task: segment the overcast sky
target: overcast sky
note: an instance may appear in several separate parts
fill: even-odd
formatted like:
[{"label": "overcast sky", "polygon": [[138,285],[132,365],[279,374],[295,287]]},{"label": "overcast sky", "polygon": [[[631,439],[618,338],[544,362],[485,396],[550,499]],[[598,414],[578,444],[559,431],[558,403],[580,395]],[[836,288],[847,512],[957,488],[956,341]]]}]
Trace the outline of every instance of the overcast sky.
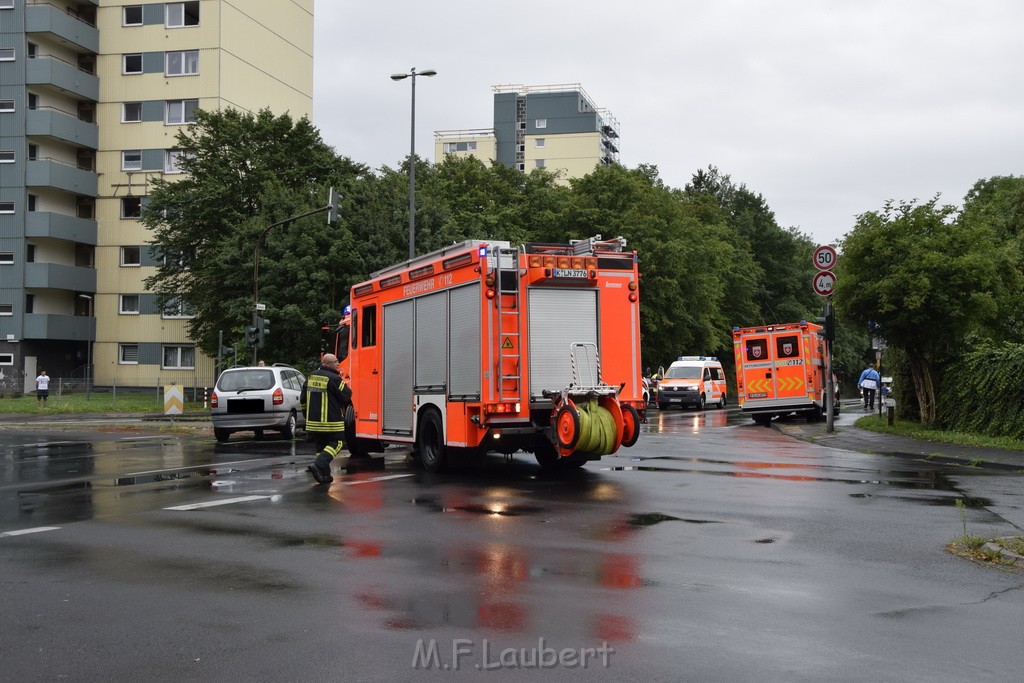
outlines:
[{"label": "overcast sky", "polygon": [[794,227],[825,244],[849,232],[858,213],[880,209],[886,200],[927,199],[941,192],[941,202],[959,205],[974,181],[996,175],[1024,175],[1024,3],[1020,0],[632,0],[515,0],[316,0],[314,123],[337,152],[374,168],[399,166],[410,150],[410,80],[393,82],[389,74],[434,68],[438,76],[416,79],[416,151],[433,163],[434,130],[492,127],[494,84],[580,84],[597,106],[610,110],[621,126],[620,160],[626,167],[655,164],[667,185],[682,188],[697,169],[713,165],[765,198],[782,227]]}]

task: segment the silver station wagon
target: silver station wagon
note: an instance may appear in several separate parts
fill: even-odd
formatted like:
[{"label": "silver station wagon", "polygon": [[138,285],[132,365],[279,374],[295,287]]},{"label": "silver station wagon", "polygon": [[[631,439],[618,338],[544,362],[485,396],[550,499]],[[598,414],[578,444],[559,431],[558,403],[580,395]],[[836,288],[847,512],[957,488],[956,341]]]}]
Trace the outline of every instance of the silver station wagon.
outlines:
[{"label": "silver station wagon", "polygon": [[237,366],[224,370],[219,377],[211,397],[211,417],[215,438],[221,442],[227,441],[232,433],[242,431],[252,431],[257,439],[262,438],[265,430],[276,431],[289,440],[294,437],[298,428],[304,428],[305,422],[300,405],[301,389],[305,379],[301,373],[290,366],[282,364],[275,364],[270,366]]}]

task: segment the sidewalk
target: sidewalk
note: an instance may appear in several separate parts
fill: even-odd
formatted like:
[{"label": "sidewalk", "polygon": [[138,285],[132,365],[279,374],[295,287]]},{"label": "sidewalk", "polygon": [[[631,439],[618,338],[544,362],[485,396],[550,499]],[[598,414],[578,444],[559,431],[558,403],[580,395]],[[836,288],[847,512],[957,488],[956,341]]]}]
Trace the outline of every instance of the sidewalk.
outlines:
[{"label": "sidewalk", "polygon": [[852,426],[856,420],[867,414],[858,403],[844,403],[841,414],[835,418],[835,431],[830,435],[825,421],[810,423],[794,418],[771,421],[772,428],[788,436],[830,447],[868,453],[918,459],[927,458],[932,461],[966,465],[971,464],[985,468],[1010,469],[1024,471],[1024,451],[1019,451],[943,443],[874,432]]}]

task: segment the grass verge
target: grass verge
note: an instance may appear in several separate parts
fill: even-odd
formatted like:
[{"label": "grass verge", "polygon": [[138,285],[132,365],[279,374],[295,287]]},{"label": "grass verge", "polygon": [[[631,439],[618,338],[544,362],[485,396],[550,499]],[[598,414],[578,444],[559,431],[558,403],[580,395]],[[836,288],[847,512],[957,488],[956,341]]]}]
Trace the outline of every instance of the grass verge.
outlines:
[{"label": "grass verge", "polygon": [[1024,441],[1007,437],[993,437],[970,433],[949,431],[938,429],[927,428],[918,423],[898,420],[891,426],[887,425],[885,418],[877,415],[870,415],[859,418],[854,426],[871,431],[921,439],[935,442],[956,444],[961,445],[1024,451]]},{"label": "grass verge", "polygon": [[[123,392],[118,394],[94,392],[88,398],[84,393],[66,394],[60,396],[50,395],[45,410],[34,395],[0,399],[0,413],[15,414],[65,414],[88,413],[162,413],[164,408],[162,396],[158,397],[153,393],[144,394]],[[203,408],[202,403],[186,402],[185,412],[202,412]]]}]

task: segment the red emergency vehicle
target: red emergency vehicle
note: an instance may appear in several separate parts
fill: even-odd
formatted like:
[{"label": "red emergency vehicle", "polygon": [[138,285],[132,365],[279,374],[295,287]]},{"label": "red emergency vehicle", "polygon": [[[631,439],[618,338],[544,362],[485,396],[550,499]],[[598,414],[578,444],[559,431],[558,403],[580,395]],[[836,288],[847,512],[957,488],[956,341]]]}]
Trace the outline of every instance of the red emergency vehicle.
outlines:
[{"label": "red emergency vehicle", "polygon": [[562,244],[527,244],[519,247],[497,240],[468,240],[380,271],[352,288],[348,313],[327,348],[333,348],[341,361],[339,369],[353,391],[353,408],[346,417],[346,444],[354,455],[383,450],[388,443],[410,444],[427,470],[441,470],[452,453],[532,451],[542,466],[578,466],[636,442],[646,409],[642,390],[637,253],[626,250],[625,239],[602,240],[599,236]]},{"label": "red emergency vehicle", "polygon": [[825,373],[827,348],[823,328],[818,324],[804,322],[732,329],[736,371],[737,397],[742,412],[750,414],[756,423],[767,424],[773,417],[796,413],[804,414],[810,419],[820,419],[824,413]]}]

